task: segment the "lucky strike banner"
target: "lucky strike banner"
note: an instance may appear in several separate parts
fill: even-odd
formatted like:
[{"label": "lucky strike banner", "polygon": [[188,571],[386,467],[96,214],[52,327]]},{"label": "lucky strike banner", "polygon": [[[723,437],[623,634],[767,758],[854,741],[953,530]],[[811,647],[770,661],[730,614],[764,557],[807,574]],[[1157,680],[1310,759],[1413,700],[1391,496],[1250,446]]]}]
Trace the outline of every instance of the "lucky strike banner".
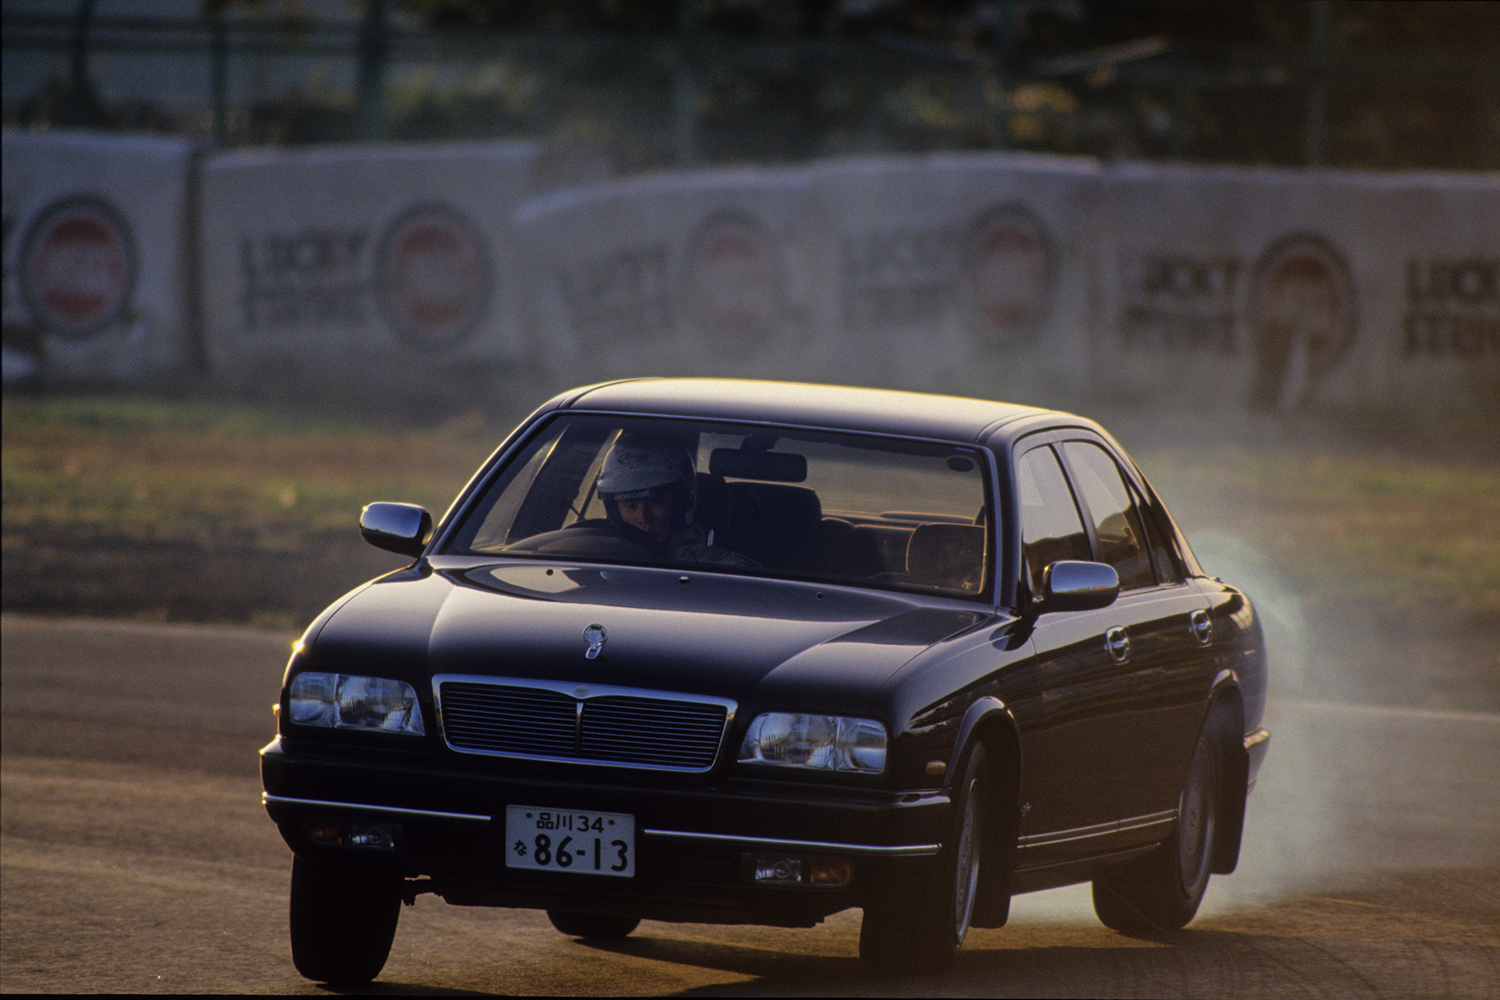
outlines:
[{"label": "lucky strike banner", "polygon": [[801,172],[744,170],[665,175],[612,182],[536,199],[517,213],[517,231],[526,250],[527,326],[538,366],[562,382],[577,383],[629,374],[717,373],[763,376],[779,369],[816,370],[836,348],[831,339],[814,321],[817,267],[809,258],[810,231],[803,209]]},{"label": "lucky strike banner", "polygon": [[820,221],[813,259],[821,265],[819,318],[842,345],[843,373],[863,381],[994,396],[1026,386],[1059,385],[1080,390],[1088,371],[1081,318],[1089,306],[1086,229],[1097,168],[1083,161],[1015,156],[955,156],[837,161],[810,172],[807,215]]},{"label": "lucky strike banner", "polygon": [[1114,371],[1121,387],[1138,393],[1158,390],[1227,403],[1287,409],[1312,402],[1435,410],[1492,405],[1500,389],[1500,179],[1425,175],[1372,176],[1345,173],[1136,167],[1116,169],[1105,178],[1101,217],[1110,250],[1098,260],[1101,293],[1092,353]]},{"label": "lucky strike banner", "polygon": [[1493,406],[1500,389],[1500,178],[1144,166],[1101,167],[1075,161],[993,154],[833,161],[795,170],[752,172],[707,171],[612,183],[525,205],[518,224],[530,264],[528,329],[539,364],[564,382],[652,373],[703,372],[820,380],[1040,398],[1051,388],[1123,399],[1165,396],[1215,405],[1287,409],[1315,403],[1443,410]]},{"label": "lucky strike banner", "polygon": [[133,384],[192,368],[198,356],[190,319],[187,239],[193,146],[186,140],[58,132],[32,133],[6,131],[3,135],[4,322],[7,329],[7,353],[14,349],[51,380]]},{"label": "lucky strike banner", "polygon": [[1101,165],[1073,160],[990,154],[840,159],[798,168],[683,172],[600,182],[538,194],[538,152],[529,144],[497,143],[235,152],[198,159],[188,144],[170,140],[6,132],[4,161],[7,366],[17,339],[62,380],[137,383],[161,373],[207,369],[231,385],[283,377],[340,391],[492,392],[495,371],[538,373],[548,389],[626,375],[699,373],[872,384],[1044,401],[1057,391],[1125,399],[1164,395],[1231,407],[1330,404],[1442,412],[1493,407],[1500,396],[1500,176]]},{"label": "lucky strike banner", "polygon": [[1074,222],[1081,217],[1092,167],[1072,162],[957,157],[922,161],[843,161],[787,171],[711,171],[620,181],[529,202],[518,215],[531,305],[528,324],[539,364],[561,379],[587,380],[648,373],[711,373],[983,391],[1027,376],[1069,380],[1081,372],[1082,328],[1075,319],[1088,300]]},{"label": "lucky strike banner", "polygon": [[394,384],[418,374],[489,363],[513,363],[527,353],[516,326],[518,288],[511,214],[528,191],[537,152],[532,144],[496,143],[426,147],[345,147],[286,152],[233,153],[213,158],[204,168],[202,238],[205,260],[205,299],[212,329],[210,357],[214,371],[235,382],[260,377],[270,368],[300,375],[323,371],[335,379],[360,384]]}]

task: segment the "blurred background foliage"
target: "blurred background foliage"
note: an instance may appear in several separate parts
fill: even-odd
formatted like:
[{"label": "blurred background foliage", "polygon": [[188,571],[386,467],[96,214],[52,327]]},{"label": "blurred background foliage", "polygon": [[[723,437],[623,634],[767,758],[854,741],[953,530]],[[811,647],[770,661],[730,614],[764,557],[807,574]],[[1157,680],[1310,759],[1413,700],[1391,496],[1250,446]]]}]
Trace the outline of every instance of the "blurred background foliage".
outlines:
[{"label": "blurred background foliage", "polygon": [[[7,73],[5,123],[21,128],[76,127],[199,134],[217,146],[297,144],[362,140],[537,139],[602,154],[618,172],[713,164],[785,163],[838,154],[1012,149],[1123,159],[1377,169],[1500,170],[1500,4],[1485,0],[677,0],[200,0],[192,17],[155,16],[150,0],[132,6],[139,15],[111,16],[93,0],[56,0],[52,14],[5,9],[5,55],[51,56],[27,87]],[[155,59],[157,80],[175,80],[173,98],[106,85],[97,66]]]}]

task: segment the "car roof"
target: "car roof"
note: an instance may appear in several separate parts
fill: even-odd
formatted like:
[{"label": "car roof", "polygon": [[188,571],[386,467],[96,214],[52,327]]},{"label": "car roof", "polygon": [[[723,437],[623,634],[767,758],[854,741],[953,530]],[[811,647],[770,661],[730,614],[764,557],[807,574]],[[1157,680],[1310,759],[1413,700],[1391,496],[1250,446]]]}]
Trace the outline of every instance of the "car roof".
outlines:
[{"label": "car roof", "polygon": [[1099,429],[1090,421],[1060,412],[1007,403],[906,391],[735,379],[662,378],[621,381],[586,387],[558,396],[550,405],[558,408],[790,425],[953,441],[981,442],[1003,428],[1014,434],[1044,426],[1067,424]]}]

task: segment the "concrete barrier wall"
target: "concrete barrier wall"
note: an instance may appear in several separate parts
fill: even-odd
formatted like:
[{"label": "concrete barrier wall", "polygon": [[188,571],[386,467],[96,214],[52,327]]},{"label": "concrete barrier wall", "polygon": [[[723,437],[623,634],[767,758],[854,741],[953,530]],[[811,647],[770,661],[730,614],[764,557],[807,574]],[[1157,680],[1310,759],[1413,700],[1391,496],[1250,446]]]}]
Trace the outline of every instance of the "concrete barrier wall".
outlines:
[{"label": "concrete barrier wall", "polygon": [[331,390],[403,388],[431,392],[430,382],[472,376],[477,370],[520,363],[530,351],[518,328],[517,256],[511,222],[515,207],[528,194],[539,150],[531,143],[488,143],[445,146],[333,147],[292,151],[236,152],[213,157],[204,166],[201,220],[208,355],[213,373],[232,385],[278,377],[325,382]]},{"label": "concrete barrier wall", "polygon": [[1091,161],[995,154],[845,159],[786,169],[720,169],[601,181],[559,189],[536,146],[519,142],[238,152],[204,158],[199,182],[191,146],[170,140],[6,133],[4,165],[7,345],[15,327],[40,330],[53,375],[128,384],[199,361],[221,382],[245,387],[283,379],[341,394],[404,392],[434,397],[495,392],[496,381],[533,371],[551,388],[638,374],[718,374],[873,384],[1045,401],[1052,394],[1185,399],[1224,407],[1367,406],[1430,412],[1500,409],[1500,175],[1392,175],[1170,166],[1101,166]]},{"label": "concrete barrier wall", "polygon": [[105,137],[80,133],[5,132],[0,142],[3,183],[4,253],[3,305],[8,367],[14,346],[55,381],[134,385],[193,368],[196,361],[188,264],[190,193],[194,148],[187,140],[149,137]]}]

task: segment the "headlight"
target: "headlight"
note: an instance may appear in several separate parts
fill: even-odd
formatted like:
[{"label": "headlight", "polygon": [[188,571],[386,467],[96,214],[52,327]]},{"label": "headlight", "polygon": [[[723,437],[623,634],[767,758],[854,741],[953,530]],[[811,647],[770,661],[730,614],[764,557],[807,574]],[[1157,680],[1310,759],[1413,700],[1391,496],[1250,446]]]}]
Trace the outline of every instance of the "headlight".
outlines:
[{"label": "headlight", "polygon": [[415,691],[409,683],[393,679],[304,671],[292,679],[289,695],[290,722],[304,725],[421,735],[425,733]]},{"label": "headlight", "polygon": [[766,713],[755,718],[750,725],[740,749],[738,760],[820,770],[880,773],[885,765],[887,738],[884,726],[876,720],[790,713]]}]

